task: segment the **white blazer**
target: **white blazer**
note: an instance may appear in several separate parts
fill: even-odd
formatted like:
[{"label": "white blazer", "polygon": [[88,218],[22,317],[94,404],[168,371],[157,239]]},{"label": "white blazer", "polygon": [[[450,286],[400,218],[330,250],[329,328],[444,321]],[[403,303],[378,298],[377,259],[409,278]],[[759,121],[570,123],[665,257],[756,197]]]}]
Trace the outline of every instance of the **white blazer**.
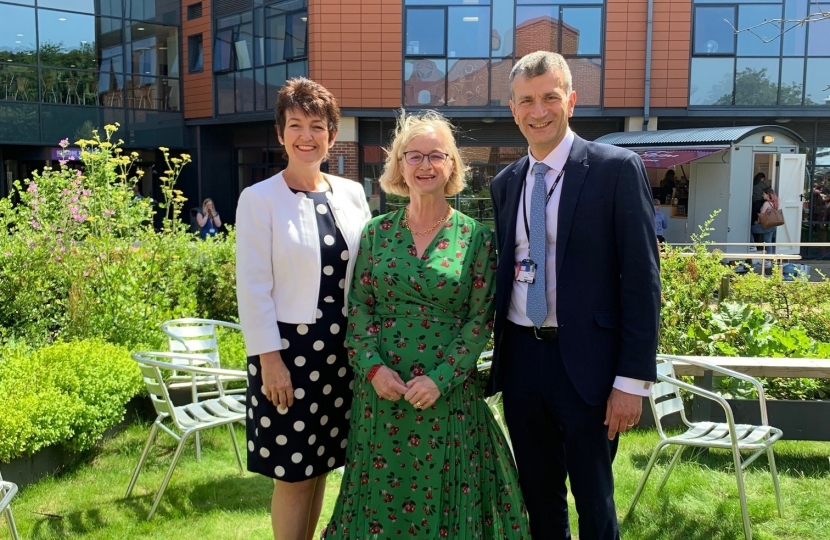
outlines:
[{"label": "white blazer", "polygon": [[[236,268],[238,308],[247,354],[251,356],[284,349],[277,322],[310,324],[315,322],[320,285],[321,267],[320,242],[313,200],[290,190],[281,173],[243,190],[239,198],[236,216]],[[352,180],[326,175],[331,188],[330,208],[348,247],[350,257],[345,278],[344,299],[348,297],[362,230],[370,215],[363,187]]]}]

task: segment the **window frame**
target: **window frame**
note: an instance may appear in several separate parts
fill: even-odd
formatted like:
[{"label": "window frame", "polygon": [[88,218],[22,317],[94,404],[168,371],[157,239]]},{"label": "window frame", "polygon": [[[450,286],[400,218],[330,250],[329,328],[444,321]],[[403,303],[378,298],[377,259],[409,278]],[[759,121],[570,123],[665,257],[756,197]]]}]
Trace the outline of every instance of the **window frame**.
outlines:
[{"label": "window frame", "polygon": [[[203,73],[204,71],[204,60],[203,37],[203,33],[200,33],[187,36],[188,54],[188,74]],[[198,46],[199,55],[194,60],[194,45]],[[198,68],[193,67],[195,60],[198,60]]]}]

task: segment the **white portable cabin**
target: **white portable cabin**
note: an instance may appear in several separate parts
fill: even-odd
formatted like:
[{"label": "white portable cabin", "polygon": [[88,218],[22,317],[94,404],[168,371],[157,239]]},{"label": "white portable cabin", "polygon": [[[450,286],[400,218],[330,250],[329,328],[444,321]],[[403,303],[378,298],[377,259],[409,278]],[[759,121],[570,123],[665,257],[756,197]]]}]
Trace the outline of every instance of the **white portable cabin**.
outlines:
[{"label": "white portable cabin", "polygon": [[[668,243],[687,243],[716,209],[720,211],[706,240],[721,243],[743,243],[753,241],[750,233],[753,179],[757,172],[765,172],[767,184],[777,192],[786,223],[777,229],[776,242],[800,242],[803,210],[806,156],[799,153],[799,146],[804,140],[792,130],[776,125],[764,125],[613,133],[601,137],[595,141],[628,148],[643,157],[653,187],[667,169],[674,169],[679,179],[683,172],[688,179],[688,200],[685,216],[673,204],[661,207],[670,223],[663,235]],[[783,246],[776,250],[780,253],[799,253],[798,246]],[[724,252],[746,252],[746,246],[728,246]]]}]

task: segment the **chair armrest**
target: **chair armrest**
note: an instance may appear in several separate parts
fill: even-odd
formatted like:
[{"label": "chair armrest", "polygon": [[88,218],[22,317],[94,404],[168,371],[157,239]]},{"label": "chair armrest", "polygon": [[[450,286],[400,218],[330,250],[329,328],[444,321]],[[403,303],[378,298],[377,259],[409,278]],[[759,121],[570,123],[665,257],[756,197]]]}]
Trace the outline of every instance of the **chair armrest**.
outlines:
[{"label": "chair armrest", "polygon": [[730,427],[730,431],[734,434],[734,428],[735,424],[734,417],[731,407],[724,397],[714,392],[709,391],[662,374],[657,374],[657,381],[664,382],[685,390],[693,394],[718,403],[723,409],[727,419],[727,422]]},{"label": "chair armrest", "polygon": [[187,364],[173,364],[169,361],[165,361],[153,360],[153,358],[178,359],[183,359],[193,363],[195,361],[210,364],[210,359],[207,355],[199,354],[178,353],[166,352],[145,352],[132,353],[132,357],[139,362],[165,370],[198,375],[226,376],[242,378],[247,378],[247,372],[243,370],[235,370],[211,367],[205,367]]},{"label": "chair armrest", "polygon": [[[658,358],[668,359],[672,362],[680,362],[697,366],[715,373],[739,379],[750,383],[755,387],[758,392],[760,402],[765,414],[765,393],[762,384],[756,379],[748,375],[726,368],[721,367],[707,362],[669,355],[657,354]],[[766,425],[766,417],[764,421]]]},{"label": "chair armrest", "polygon": [[489,362],[484,362],[479,364],[476,366],[479,373],[480,372],[488,372],[490,371],[492,366],[492,362],[488,361]]},{"label": "chair armrest", "polygon": [[8,507],[18,490],[18,488],[16,484],[9,482],[4,481],[0,483],[0,490],[5,492],[5,493],[0,501],[0,513],[4,512]]}]

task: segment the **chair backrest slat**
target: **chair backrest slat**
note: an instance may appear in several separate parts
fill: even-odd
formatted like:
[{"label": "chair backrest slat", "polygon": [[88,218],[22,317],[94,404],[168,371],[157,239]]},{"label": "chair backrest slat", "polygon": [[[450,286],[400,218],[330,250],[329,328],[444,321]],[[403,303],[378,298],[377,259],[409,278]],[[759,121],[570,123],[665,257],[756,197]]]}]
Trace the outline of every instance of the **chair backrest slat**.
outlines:
[{"label": "chair backrest slat", "polygon": [[165,327],[164,330],[169,333],[184,339],[202,338],[202,337],[215,335],[215,325],[207,324],[195,325],[178,326],[170,325]]},{"label": "chair backrest slat", "polygon": [[667,382],[658,382],[653,385],[652,391],[652,395],[655,399],[663,397],[669,395],[674,395],[677,388],[671,384]]},{"label": "chair backrest slat", "polygon": [[676,397],[674,398],[657,403],[655,401],[654,405],[655,411],[659,420],[668,415],[671,414],[682,411],[684,408],[682,399]]}]

